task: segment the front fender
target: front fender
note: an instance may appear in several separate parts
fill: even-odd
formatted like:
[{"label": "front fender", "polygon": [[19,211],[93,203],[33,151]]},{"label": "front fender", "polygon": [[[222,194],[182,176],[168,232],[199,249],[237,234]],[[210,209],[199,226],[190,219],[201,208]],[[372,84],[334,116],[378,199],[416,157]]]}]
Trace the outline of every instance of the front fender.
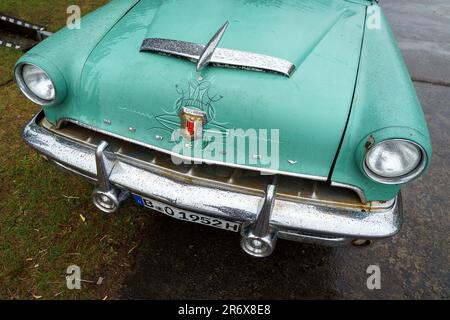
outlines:
[{"label": "front fender", "polygon": [[379,201],[392,199],[398,194],[402,185],[386,185],[375,182],[368,178],[363,172],[360,165],[365,141],[375,143],[392,138],[405,139],[410,140],[422,146],[428,157],[427,167],[431,161],[432,151],[429,133],[423,112],[412,82],[402,56],[396,44],[393,34],[385,17],[378,5],[374,5],[377,12],[380,12],[381,28],[370,28],[366,26],[365,29],[360,66],[353,104],[348,124],[332,175],[332,181],[336,183],[356,186],[362,190],[367,201]]},{"label": "front fender", "polygon": [[[42,67],[50,76],[57,73],[63,75],[65,83],[67,86],[67,95],[63,101],[59,101],[51,106],[46,107],[43,109],[58,108],[61,103],[68,105],[77,102],[80,79],[84,65],[90,54],[101,40],[112,28],[139,0],[115,0],[102,7],[82,18],[80,29],[71,29],[65,28],[56,33],[35,47],[17,61],[16,66],[22,63],[30,63]],[[58,78],[59,82],[64,81]]]}]

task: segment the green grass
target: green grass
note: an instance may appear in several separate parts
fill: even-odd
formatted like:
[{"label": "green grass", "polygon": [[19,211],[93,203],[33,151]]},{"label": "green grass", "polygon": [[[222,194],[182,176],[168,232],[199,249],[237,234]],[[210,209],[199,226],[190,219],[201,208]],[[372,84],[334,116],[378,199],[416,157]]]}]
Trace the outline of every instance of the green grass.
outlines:
[{"label": "green grass", "polygon": [[[24,98],[11,81],[11,70],[20,53],[0,47],[0,180],[0,299],[101,299],[105,297],[116,298],[118,289],[130,266],[133,257],[127,252],[136,245],[145,221],[142,211],[130,203],[118,215],[106,216],[97,212],[91,203],[90,198],[93,186],[56,168],[42,159],[23,142],[20,135],[23,125],[40,109]],[[53,31],[63,25],[66,18],[66,7],[70,4],[80,4],[84,13],[107,1],[45,1],[31,0],[23,1],[1,0],[0,5],[0,12],[49,26]],[[74,264],[81,267],[83,280],[92,282],[83,282],[81,291],[71,291],[66,288],[65,274],[67,267]],[[105,278],[102,285],[95,284],[100,277]]]},{"label": "green grass", "polygon": [[12,80],[12,69],[16,60],[20,57],[21,53],[21,52],[13,50],[0,47],[0,86]]},{"label": "green grass", "polygon": [[14,16],[23,20],[46,26],[49,31],[56,31],[63,27],[68,17],[66,12],[69,5],[77,5],[81,8],[82,16],[100,6],[109,2],[108,0],[54,0],[50,1],[34,0],[0,0],[0,13]]}]

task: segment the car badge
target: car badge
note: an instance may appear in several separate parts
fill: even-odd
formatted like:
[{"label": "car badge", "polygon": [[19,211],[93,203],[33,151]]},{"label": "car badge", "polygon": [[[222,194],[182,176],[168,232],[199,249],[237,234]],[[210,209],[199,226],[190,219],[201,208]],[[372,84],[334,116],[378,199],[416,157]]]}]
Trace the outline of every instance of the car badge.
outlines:
[{"label": "car badge", "polygon": [[194,109],[182,107],[179,114],[181,122],[181,127],[183,130],[183,134],[186,139],[191,140],[201,140],[203,135],[203,130],[204,126],[208,123],[208,120],[206,112]]}]

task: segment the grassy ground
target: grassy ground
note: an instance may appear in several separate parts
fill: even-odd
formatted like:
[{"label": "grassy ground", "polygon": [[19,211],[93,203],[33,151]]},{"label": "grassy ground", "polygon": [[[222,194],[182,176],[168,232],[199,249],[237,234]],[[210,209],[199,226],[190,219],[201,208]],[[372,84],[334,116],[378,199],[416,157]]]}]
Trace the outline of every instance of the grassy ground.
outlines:
[{"label": "grassy ground", "polygon": [[11,81],[12,81],[12,69],[16,60],[20,57],[21,53],[21,52],[13,50],[0,47],[0,86],[1,86]]},{"label": "grassy ground", "polygon": [[[130,204],[117,215],[105,216],[96,211],[90,201],[92,186],[77,178],[60,171],[42,159],[24,144],[20,136],[22,126],[40,109],[23,97],[12,82],[11,70],[20,53],[8,49],[0,48],[0,218],[0,299],[68,299],[83,298],[92,299],[115,298],[122,279],[129,269],[132,258],[132,250],[136,245],[139,232],[143,227],[145,218],[138,208]],[[64,25],[66,17],[66,7],[71,4],[80,4],[83,14],[108,1],[79,1],[1,0],[0,5],[0,12],[47,26],[53,31]],[[66,286],[65,274],[67,267],[74,264],[82,268],[82,291],[69,291]],[[102,284],[97,284],[99,278],[104,278]]]}]

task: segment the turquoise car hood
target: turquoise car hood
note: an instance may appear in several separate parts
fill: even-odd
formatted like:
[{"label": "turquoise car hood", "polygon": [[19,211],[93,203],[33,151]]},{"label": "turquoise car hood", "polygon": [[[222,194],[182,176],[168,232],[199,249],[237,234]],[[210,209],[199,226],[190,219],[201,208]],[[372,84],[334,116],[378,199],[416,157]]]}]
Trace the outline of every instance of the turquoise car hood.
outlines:
[{"label": "turquoise car hood", "polygon": [[[345,1],[257,0],[232,0],[228,1],[180,0],[158,1],[142,0],[116,24],[91,53],[83,69],[77,108],[72,108],[66,117],[161,150],[188,156],[172,138],[172,132],[180,127],[179,109],[184,106],[205,110],[209,117],[204,131],[218,136],[210,141],[229,135],[229,129],[241,129],[246,133],[257,132],[249,136],[249,142],[218,152],[208,150],[209,142],[195,148],[195,158],[258,168],[327,180],[338,149],[349,114],[357,75],[365,18],[365,6]],[[191,61],[139,51],[143,40],[150,37],[171,39],[206,44],[225,20],[231,23],[218,47],[264,54],[288,60],[296,65],[296,71],[290,78],[283,75],[210,66],[199,74]],[[237,156],[245,152],[245,157]],[[253,142],[257,148],[252,149]]]}]

